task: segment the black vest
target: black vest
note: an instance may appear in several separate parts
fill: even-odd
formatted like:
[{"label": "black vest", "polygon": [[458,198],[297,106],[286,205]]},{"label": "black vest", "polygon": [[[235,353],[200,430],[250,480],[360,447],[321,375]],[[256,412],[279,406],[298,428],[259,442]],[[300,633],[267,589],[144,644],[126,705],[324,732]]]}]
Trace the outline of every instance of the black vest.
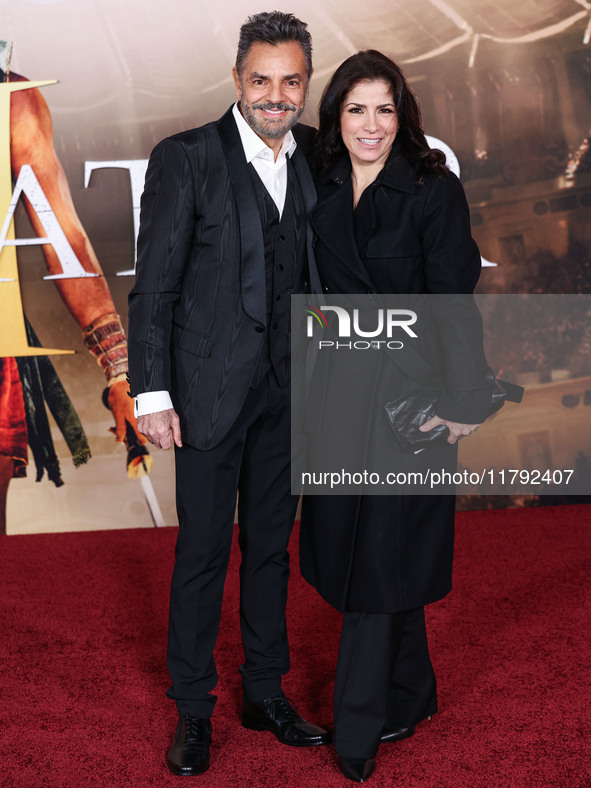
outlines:
[{"label": "black vest", "polygon": [[292,162],[287,160],[288,175],[285,205],[280,219],[277,207],[253,166],[249,165],[254,183],[263,234],[265,259],[267,320],[266,340],[250,387],[256,386],[268,370],[272,369],[280,386],[288,386],[290,378],[290,293],[305,293],[306,245],[306,210],[298,180]]}]

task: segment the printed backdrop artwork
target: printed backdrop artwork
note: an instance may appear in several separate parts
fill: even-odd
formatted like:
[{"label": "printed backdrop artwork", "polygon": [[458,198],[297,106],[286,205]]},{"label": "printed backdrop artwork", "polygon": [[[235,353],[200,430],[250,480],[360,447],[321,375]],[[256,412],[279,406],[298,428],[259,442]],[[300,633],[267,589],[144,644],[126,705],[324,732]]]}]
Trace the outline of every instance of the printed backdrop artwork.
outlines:
[{"label": "printed backdrop artwork", "polygon": [[[175,523],[172,454],[142,449],[132,431],[126,433],[127,445],[115,443],[112,401],[104,397],[106,368],[97,348],[108,347],[115,375],[120,375],[118,314],[125,328],[127,295],[132,283],[140,198],[147,157],[162,137],[218,118],[235,99],[231,73],[239,27],[248,15],[266,8],[235,0],[219,5],[173,0],[164,5],[153,0],[0,0],[0,228],[0,511],[6,498],[6,533],[136,527]],[[296,0],[272,5],[307,20],[313,37],[315,71],[303,122],[315,124],[317,104],[326,81],[342,60],[359,49],[378,48],[402,64],[421,102],[427,134],[446,144],[450,162],[455,155],[471,209],[473,232],[486,262],[479,285],[480,293],[589,293],[591,266],[591,84],[591,9],[583,0],[549,0],[542,5],[501,0],[378,0],[369,8],[347,0]],[[510,355],[510,337],[489,350],[494,367],[502,366],[550,416],[568,410],[569,424],[588,422],[591,333],[587,314],[566,314],[564,334],[569,344],[568,358],[544,344],[544,335],[532,335],[526,359]],[[518,443],[524,465],[553,456],[553,426],[536,424]],[[98,300],[107,305],[101,325],[83,326],[87,309]],[[24,118],[36,117],[43,128],[46,150]],[[588,471],[590,457],[576,455],[577,466]],[[462,506],[494,504],[490,498],[462,502]],[[496,496],[495,502],[514,506],[516,499]]]}]

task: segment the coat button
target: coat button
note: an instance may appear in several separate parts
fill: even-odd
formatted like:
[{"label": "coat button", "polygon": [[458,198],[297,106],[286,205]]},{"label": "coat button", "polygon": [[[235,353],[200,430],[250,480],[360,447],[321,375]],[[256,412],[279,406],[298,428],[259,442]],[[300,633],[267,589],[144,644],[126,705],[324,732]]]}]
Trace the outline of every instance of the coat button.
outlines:
[{"label": "coat button", "polygon": [[490,370],[486,373],[485,378],[488,383],[492,383],[493,382],[495,378],[493,372]]},{"label": "coat button", "polygon": [[370,299],[375,299],[376,295],[374,291],[372,290],[368,290],[367,293]]},{"label": "coat button", "polygon": [[263,333],[265,330],[266,329],[262,326],[259,325],[255,326],[255,331],[259,333]]},{"label": "coat button", "polygon": [[284,242],[285,240],[285,235],[282,234],[278,236],[278,238],[280,242]]}]

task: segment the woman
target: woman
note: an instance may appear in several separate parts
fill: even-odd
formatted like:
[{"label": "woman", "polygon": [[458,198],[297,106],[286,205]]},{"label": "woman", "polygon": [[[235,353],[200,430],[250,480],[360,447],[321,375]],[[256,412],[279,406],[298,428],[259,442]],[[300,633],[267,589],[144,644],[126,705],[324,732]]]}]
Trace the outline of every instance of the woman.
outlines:
[{"label": "woman", "polygon": [[[316,236],[316,259],[326,293],[365,293],[371,300],[378,293],[472,293],[480,272],[480,254],[470,234],[469,212],[460,182],[445,166],[443,153],[427,148],[417,102],[395,62],[371,49],[348,58],[334,74],[321,99],[317,145],[318,203],[310,217]],[[348,779],[363,782],[375,769],[374,757],[381,742],[397,741],[412,735],[416,724],[437,711],[435,675],[429,658],[424,619],[424,605],[444,597],[451,588],[454,496],[305,496],[302,510],[301,561],[303,575],[325,599],[344,613],[335,684],[335,743],[341,771]],[[421,428],[425,431],[444,422],[449,429],[448,445],[426,451],[454,455],[457,439],[471,434],[486,417],[492,379],[483,353],[481,332],[465,325],[460,313],[453,321],[443,319],[438,329],[442,339],[426,362],[435,370],[444,365],[449,388],[438,398],[437,415]],[[377,411],[387,401],[420,385],[392,363],[385,392],[369,397]],[[372,428],[371,441],[392,440],[385,418]],[[330,406],[325,413],[318,446],[326,445],[322,435],[338,417]],[[363,375],[363,354],[356,354],[357,375]],[[463,382],[453,391],[455,374]]]}]

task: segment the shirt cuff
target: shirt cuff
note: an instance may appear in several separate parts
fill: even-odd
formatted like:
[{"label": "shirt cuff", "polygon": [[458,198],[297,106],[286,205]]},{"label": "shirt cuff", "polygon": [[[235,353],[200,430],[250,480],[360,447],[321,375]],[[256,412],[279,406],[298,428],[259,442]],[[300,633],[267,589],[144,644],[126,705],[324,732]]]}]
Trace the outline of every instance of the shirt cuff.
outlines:
[{"label": "shirt cuff", "polygon": [[134,408],[134,414],[137,418],[141,416],[173,408],[172,400],[168,391],[156,391],[154,392],[147,392],[139,394],[135,397]]}]

